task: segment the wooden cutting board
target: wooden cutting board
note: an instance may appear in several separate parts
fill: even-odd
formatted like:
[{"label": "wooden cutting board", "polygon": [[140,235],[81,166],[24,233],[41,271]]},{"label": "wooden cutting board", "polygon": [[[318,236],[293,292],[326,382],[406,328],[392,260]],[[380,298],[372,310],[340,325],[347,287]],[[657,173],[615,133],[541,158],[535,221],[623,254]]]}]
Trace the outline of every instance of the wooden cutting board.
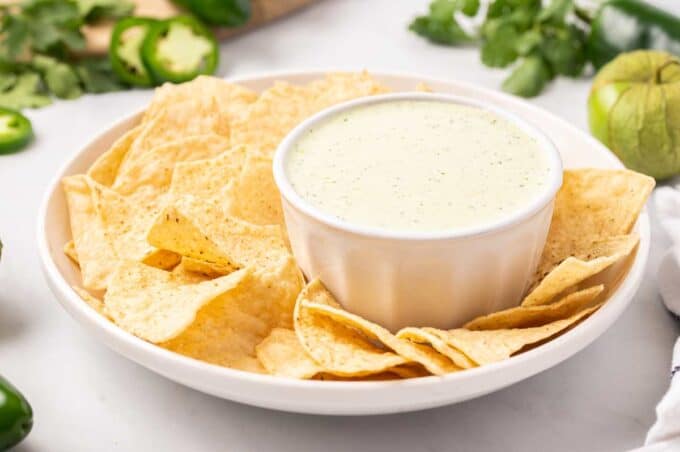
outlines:
[{"label": "wooden cutting board", "polygon": [[[216,33],[219,38],[223,39],[253,28],[283,16],[318,0],[252,0],[252,15],[250,20],[246,25],[235,28],[225,28],[217,29]],[[183,12],[169,0],[132,0],[135,5],[134,15],[158,18],[170,17]],[[87,53],[104,55],[107,51],[112,27],[111,23],[85,27],[84,32],[88,44]]]}]

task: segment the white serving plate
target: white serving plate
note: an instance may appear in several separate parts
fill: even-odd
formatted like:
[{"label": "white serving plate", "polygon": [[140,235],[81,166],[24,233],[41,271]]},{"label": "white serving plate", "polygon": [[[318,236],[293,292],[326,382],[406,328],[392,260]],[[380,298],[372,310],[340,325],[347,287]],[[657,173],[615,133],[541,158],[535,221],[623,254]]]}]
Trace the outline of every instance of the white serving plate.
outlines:
[{"label": "white serving plate", "polygon": [[[43,269],[49,286],[64,309],[92,335],[125,357],[176,382],[218,397],[257,406],[293,412],[335,415],[357,415],[405,412],[446,405],[470,399],[501,389],[556,365],[583,349],[607,330],[628,306],[641,280],[650,248],[650,230],[648,213],[643,210],[637,225],[641,243],[627,275],[604,306],[580,325],[553,341],[510,359],[490,365],[440,377],[434,376],[401,381],[361,382],[300,381],[244,372],[209,364],[174,353],[146,342],[124,331],[98,314],[79,298],[70,285],[81,283],[78,271],[62,252],[62,247],[70,238],[68,215],[60,180],[63,176],[84,172],[114,141],[141,118],[139,112],[120,121],[104,131],[86,146],[59,171],[48,189],[38,217],[38,247]],[[425,82],[435,91],[470,97],[490,103],[511,111],[544,130],[560,150],[565,167],[622,168],[621,164],[594,138],[548,112],[512,96],[464,83],[403,74],[373,73],[375,77],[396,91],[412,90],[418,82]],[[234,78],[229,80],[258,91],[268,88],[276,79],[303,84],[324,75],[322,71],[300,71]]]}]

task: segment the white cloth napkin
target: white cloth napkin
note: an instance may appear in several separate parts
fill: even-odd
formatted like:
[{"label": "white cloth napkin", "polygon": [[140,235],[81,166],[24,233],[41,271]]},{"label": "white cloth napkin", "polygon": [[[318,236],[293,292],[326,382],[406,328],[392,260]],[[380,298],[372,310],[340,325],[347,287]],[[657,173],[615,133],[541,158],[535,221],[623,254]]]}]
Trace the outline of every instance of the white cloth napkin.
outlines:
[{"label": "white cloth napkin", "polygon": [[[664,256],[658,270],[658,282],[660,291],[667,308],[673,313],[680,318],[680,185],[676,188],[668,187],[662,187],[656,190],[654,197],[656,212],[663,228],[669,235],[673,244]],[[657,406],[657,420],[649,431],[645,442],[645,446],[637,450],[641,452],[663,452],[680,451],[680,338],[674,346],[672,361],[670,388]]]}]

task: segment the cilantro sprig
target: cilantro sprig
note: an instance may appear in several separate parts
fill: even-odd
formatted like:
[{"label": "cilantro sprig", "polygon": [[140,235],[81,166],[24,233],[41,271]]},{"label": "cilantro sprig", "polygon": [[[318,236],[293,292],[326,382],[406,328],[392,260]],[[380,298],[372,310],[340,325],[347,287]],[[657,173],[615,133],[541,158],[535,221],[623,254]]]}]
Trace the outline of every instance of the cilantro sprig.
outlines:
[{"label": "cilantro sprig", "polygon": [[0,6],[0,106],[16,109],[41,107],[50,103],[52,96],[67,99],[77,98],[84,93],[92,92],[96,93],[122,89],[124,86],[113,73],[107,58],[82,56],[87,44],[81,28],[103,20],[120,18],[132,13],[133,3],[121,0],[25,0],[15,4]]},{"label": "cilantro sprig", "polygon": [[[408,28],[429,40],[440,44],[455,45],[471,42],[479,42],[482,62],[488,67],[503,68],[513,66],[513,70],[502,86],[505,91],[525,97],[537,96],[548,83],[558,75],[577,77],[583,72],[587,60],[585,51],[586,34],[575,11],[574,0],[552,0],[543,7],[541,0],[493,0],[488,2],[485,14],[480,7],[479,0],[432,0],[428,15],[417,17]],[[464,16],[474,16],[479,13],[484,15],[483,22],[474,33],[464,31],[461,21]]]}]

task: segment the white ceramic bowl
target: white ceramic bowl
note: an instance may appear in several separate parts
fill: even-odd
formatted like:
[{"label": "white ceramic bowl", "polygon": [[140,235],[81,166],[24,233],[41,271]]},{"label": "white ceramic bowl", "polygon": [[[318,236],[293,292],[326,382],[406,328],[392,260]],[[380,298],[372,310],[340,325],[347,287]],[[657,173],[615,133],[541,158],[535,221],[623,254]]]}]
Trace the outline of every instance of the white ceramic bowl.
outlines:
[{"label": "white ceramic bowl", "polygon": [[[37,235],[38,250],[46,280],[59,304],[91,335],[127,358],[161,375],[197,390],[230,400],[267,408],[303,413],[349,415],[392,413],[417,410],[459,402],[498,390],[543,371],[565,360],[585,347],[606,331],[627,307],[640,283],[650,247],[650,231],[648,214],[643,210],[637,225],[640,243],[628,273],[604,306],[580,325],[555,340],[515,357],[487,366],[439,377],[434,376],[401,381],[357,382],[300,381],[238,371],[198,361],[169,351],[146,342],[124,331],[98,314],[82,301],[70,286],[81,282],[76,268],[62,252],[63,244],[71,238],[65,200],[59,181],[63,176],[84,172],[115,140],[141,119],[141,111],[113,125],[90,142],[61,168],[48,188],[38,216]],[[621,164],[598,142],[587,134],[548,112],[514,97],[465,83],[435,79],[413,75],[373,73],[378,79],[395,90],[410,91],[419,82],[425,82],[435,91],[465,96],[485,101],[508,110],[541,127],[559,149],[565,167],[579,167],[622,168]],[[231,80],[255,90],[264,90],[277,80],[284,80],[294,83],[307,83],[324,75],[322,71],[303,71],[244,77]]]},{"label": "white ceramic bowl", "polygon": [[[457,327],[478,316],[515,306],[519,303],[536,268],[546,239],[552,215],[554,198],[562,182],[562,164],[556,147],[544,133],[516,115],[486,102],[450,94],[411,92],[366,97],[331,107],[305,120],[288,134],[278,147],[273,164],[274,177],[281,193],[283,210],[289,238],[296,260],[308,279],[319,278],[346,309],[395,331],[408,326],[427,326],[445,329]],[[527,205],[497,221],[448,232],[399,232],[347,223],[321,211],[300,196],[291,185],[287,172],[290,153],[302,136],[330,118],[357,107],[396,101],[437,101],[469,106],[488,111],[512,123],[536,141],[549,160],[550,168],[543,191]]]}]

